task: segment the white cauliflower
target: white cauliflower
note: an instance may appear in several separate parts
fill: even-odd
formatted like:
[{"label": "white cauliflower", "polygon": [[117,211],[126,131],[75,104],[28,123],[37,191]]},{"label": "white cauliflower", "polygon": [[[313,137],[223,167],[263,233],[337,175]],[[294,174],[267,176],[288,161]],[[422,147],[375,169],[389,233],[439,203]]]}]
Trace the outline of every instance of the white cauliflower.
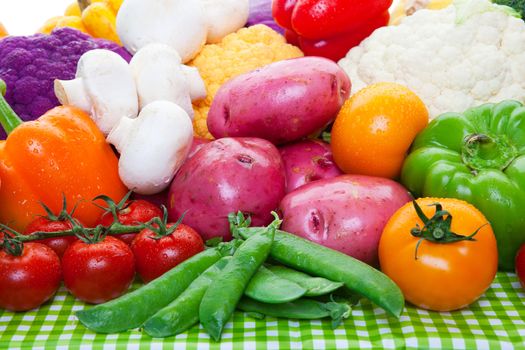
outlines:
[{"label": "white cauliflower", "polygon": [[427,106],[431,119],[445,112],[462,112],[470,107],[489,102],[498,102],[506,99],[525,100],[525,24],[511,8],[495,5],[485,0],[458,0],[451,6],[439,11],[421,10],[403,20],[400,25],[380,28],[358,46],[350,50],[346,57],[339,61],[339,65],[344,69],[351,78],[353,94],[371,83],[390,81],[406,85],[420,96]]}]

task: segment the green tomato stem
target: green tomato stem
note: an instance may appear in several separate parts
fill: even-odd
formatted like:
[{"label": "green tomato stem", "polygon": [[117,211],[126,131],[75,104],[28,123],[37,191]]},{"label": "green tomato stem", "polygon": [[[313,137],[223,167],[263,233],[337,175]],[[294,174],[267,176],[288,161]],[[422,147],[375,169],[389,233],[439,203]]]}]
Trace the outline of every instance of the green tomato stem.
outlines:
[{"label": "green tomato stem", "polygon": [[23,123],[22,119],[16,114],[7,102],[4,97],[6,90],[6,85],[4,81],[0,78],[0,123],[7,134],[9,134],[17,127]]}]

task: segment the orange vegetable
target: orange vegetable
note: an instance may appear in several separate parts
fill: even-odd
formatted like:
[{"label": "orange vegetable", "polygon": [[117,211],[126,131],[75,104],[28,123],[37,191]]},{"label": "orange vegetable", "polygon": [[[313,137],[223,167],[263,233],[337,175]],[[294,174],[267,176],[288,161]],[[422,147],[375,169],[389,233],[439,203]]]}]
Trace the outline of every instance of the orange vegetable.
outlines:
[{"label": "orange vegetable", "polygon": [[[382,234],[379,245],[379,258],[382,271],[392,279],[402,290],[406,300],[419,307],[439,311],[448,311],[463,308],[478,299],[490,285],[496,275],[498,264],[498,255],[496,241],[493,231],[487,220],[479,210],[465,201],[454,199],[423,198],[416,201],[425,216],[432,219],[425,224],[417,212],[413,203],[408,203],[397,211],[388,222]],[[436,202],[441,204],[446,213],[435,213],[441,209],[435,206]],[[463,237],[453,236],[454,233]],[[428,238],[423,240],[421,235]]]},{"label": "orange vegetable", "polygon": [[8,34],[7,30],[5,28],[1,22],[0,25],[0,38],[7,36]]},{"label": "orange vegetable", "polygon": [[332,131],[331,145],[335,162],[345,173],[359,174],[392,178],[398,177],[408,150],[414,138],[428,123],[428,112],[425,106],[416,94],[404,86],[393,83],[379,83],[370,86],[358,92],[345,102],[336,119]]},{"label": "orange vegetable", "polygon": [[[126,194],[127,190],[118,177],[118,163],[117,158],[100,131],[90,117],[81,110],[68,106],[63,106],[52,109],[35,121],[22,123],[4,99],[0,96],[0,121],[9,136],[6,141],[0,141],[0,176],[2,183],[0,190],[0,222],[6,224],[19,231],[23,231],[28,223],[37,215],[46,213],[38,202],[43,202],[54,212],[59,212],[62,206],[62,194],[66,196],[69,211],[78,203],[75,216],[87,225],[94,225],[103,211],[90,202],[96,196],[104,193],[117,202]],[[0,91],[5,94],[5,83],[0,80]]]}]

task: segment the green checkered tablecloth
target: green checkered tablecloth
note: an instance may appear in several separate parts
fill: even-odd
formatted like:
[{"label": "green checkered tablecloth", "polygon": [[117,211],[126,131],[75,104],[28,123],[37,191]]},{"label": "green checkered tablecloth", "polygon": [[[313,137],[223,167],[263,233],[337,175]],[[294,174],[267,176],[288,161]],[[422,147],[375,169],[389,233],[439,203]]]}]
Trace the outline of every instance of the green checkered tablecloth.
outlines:
[{"label": "green checkered tablecloth", "polygon": [[269,318],[262,320],[253,319],[237,311],[232,321],[228,323],[220,343],[214,343],[198,326],[176,337],[155,340],[138,330],[112,335],[96,334],[83,327],[75,318],[74,311],[85,308],[85,304],[77,301],[62,288],[52,301],[37,310],[16,314],[0,310],[0,349],[41,348],[59,349],[63,348],[82,349],[144,349],[148,348],[163,349],[284,349],[381,348],[390,349],[395,348],[494,349],[525,348],[525,296],[514,274],[499,273],[486,295],[467,309],[458,312],[444,313],[431,312],[407,306],[399,321],[387,316],[384,311],[365,301],[354,307],[351,317],[338,328],[332,331],[329,321],[299,321]]}]

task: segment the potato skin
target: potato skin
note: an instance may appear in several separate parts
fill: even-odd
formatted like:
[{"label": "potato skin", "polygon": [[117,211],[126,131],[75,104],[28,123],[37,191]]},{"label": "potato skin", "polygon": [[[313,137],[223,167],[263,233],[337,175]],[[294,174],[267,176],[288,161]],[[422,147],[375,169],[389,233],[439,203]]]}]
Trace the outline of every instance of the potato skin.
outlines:
[{"label": "potato skin", "polygon": [[381,234],[388,220],[397,210],[412,199],[408,192],[402,185],[389,179],[359,175],[342,175],[329,179],[321,180],[307,184],[286,195],[280,204],[280,209],[283,215],[283,221],[281,229],[351,256],[372,265],[378,265],[378,245]]},{"label": "potato skin", "polygon": [[270,211],[276,210],[280,201],[285,196],[285,176],[283,164],[277,148],[266,140],[255,138],[223,138],[202,145],[200,149],[181,167],[170,187],[169,200],[169,219],[173,221],[178,219],[185,211],[184,223],[197,230],[205,240],[219,236],[227,240],[232,239],[229,231],[228,214],[239,211],[251,215],[253,226],[263,226],[269,224],[273,218]]},{"label": "potato skin", "polygon": [[319,140],[308,139],[294,143],[285,145],[279,148],[285,169],[286,175],[286,192],[288,193],[305,184],[322,179],[335,177],[343,174],[333,160],[330,145]]},{"label": "potato skin", "polygon": [[345,100],[349,97],[351,86],[348,76],[335,62],[319,57],[305,57],[273,63],[257,70],[235,77],[221,87],[215,97],[208,115],[207,124],[212,135],[217,138],[230,136],[241,137],[249,136],[263,138],[275,144],[281,144],[301,139],[321,129],[334,119]]}]

